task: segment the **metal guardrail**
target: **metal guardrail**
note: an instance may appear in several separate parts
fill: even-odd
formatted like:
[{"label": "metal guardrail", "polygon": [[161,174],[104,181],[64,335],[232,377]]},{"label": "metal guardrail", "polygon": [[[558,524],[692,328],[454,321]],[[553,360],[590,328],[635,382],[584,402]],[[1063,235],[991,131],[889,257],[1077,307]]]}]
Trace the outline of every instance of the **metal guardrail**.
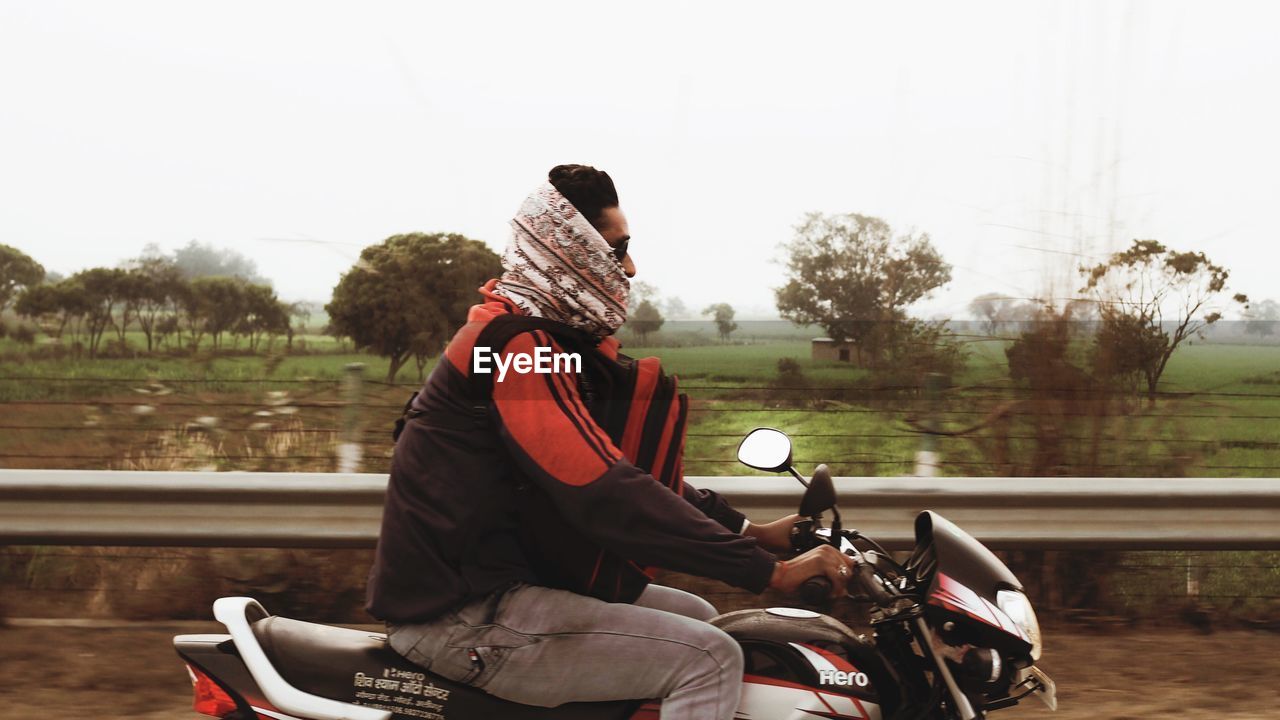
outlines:
[{"label": "metal guardrail", "polygon": [[[914,516],[923,509],[936,510],[991,547],[1011,549],[1280,549],[1280,480],[1205,478],[872,478],[836,478],[845,527],[855,527],[892,549],[911,547]],[[371,547],[376,542],[386,482],[385,474],[141,472],[58,470],[0,470],[0,544],[262,547]],[[754,520],[766,521],[795,511],[803,489],[789,477],[689,477],[689,483],[718,492]]]}]

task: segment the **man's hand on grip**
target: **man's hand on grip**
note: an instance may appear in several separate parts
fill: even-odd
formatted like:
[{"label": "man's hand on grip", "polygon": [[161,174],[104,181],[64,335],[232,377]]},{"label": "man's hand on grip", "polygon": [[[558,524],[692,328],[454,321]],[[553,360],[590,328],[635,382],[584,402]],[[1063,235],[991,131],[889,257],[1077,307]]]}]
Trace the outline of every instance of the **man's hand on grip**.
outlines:
[{"label": "man's hand on grip", "polygon": [[852,574],[852,558],[848,557],[830,545],[823,545],[812,549],[788,561],[779,561],[775,568],[769,587],[786,592],[793,592],[805,581],[814,576],[826,576],[831,582],[833,598],[843,596],[846,592],[846,585]]}]

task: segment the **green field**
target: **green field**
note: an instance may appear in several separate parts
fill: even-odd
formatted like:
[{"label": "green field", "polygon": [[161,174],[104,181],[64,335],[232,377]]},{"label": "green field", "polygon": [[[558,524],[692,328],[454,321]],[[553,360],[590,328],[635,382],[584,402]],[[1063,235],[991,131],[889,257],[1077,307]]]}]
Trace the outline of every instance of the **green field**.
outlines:
[{"label": "green field", "polygon": [[[381,380],[385,375],[385,360],[362,353],[334,353],[328,354],[286,356],[277,363],[264,356],[153,357],[135,360],[29,360],[24,362],[0,360],[0,401],[42,398],[63,398],[91,393],[109,392],[116,384],[175,381],[198,386],[205,392],[239,392],[247,382],[274,389],[298,381],[338,381],[345,373],[345,368],[352,363],[364,363],[363,376],[370,380]],[[401,373],[406,380],[412,373]]]},{"label": "green field", "polygon": [[[795,436],[798,460],[828,463],[841,474],[880,475],[909,473],[922,436],[905,423],[909,417],[932,418],[945,430],[961,429],[981,419],[984,411],[1019,395],[1007,378],[1002,341],[970,344],[966,372],[932,405],[918,393],[897,393],[891,399],[865,404],[833,405],[823,412],[745,408],[767,404],[768,390],[761,390],[774,376],[777,359],[797,357],[810,384],[827,388],[867,380],[866,372],[841,363],[809,361],[807,343],[783,343],[742,347],[626,348],[632,355],[659,354],[669,371],[679,375],[695,400],[695,419],[690,428],[689,453],[691,471],[707,474],[742,472],[732,461],[733,438],[760,424],[782,428]],[[1104,420],[1099,465],[1117,475],[1177,474],[1215,476],[1277,476],[1280,464],[1280,347],[1197,345],[1181,349],[1170,364],[1161,387],[1165,392],[1153,408],[1135,396],[1123,413]],[[993,474],[980,432],[965,436],[938,439],[947,475]],[[1031,441],[1017,438],[1010,441],[1012,451],[1030,452]]]},{"label": "green field", "polygon": [[[725,474],[747,472],[732,460],[736,439],[753,427],[770,424],[793,434],[800,463],[828,462],[838,474],[895,475],[911,472],[915,453],[922,445],[921,425],[957,432],[983,419],[985,414],[1022,396],[1007,378],[1002,340],[968,344],[966,369],[934,400],[912,389],[878,388],[869,373],[845,363],[810,361],[808,341],[792,341],[677,347],[624,347],[632,356],[658,355],[693,399],[686,467],[689,474]],[[1104,420],[1073,422],[1064,435],[1101,432],[1105,440],[1093,447],[1099,474],[1242,476],[1276,476],[1280,467],[1280,347],[1197,345],[1179,349],[1166,372],[1160,400],[1152,407],[1136,396],[1117,400],[1118,410]],[[106,403],[98,413],[112,415],[117,407],[146,400],[171,413],[159,412],[134,432],[163,431],[165,421],[178,425],[201,413],[199,403],[208,403],[212,415],[224,401],[249,406],[266,401],[267,393],[287,391],[339,405],[338,384],[351,363],[362,363],[365,382],[363,424],[369,428],[383,428],[417,380],[415,368],[402,369],[394,388],[384,385],[386,360],[363,353],[317,353],[296,355],[200,355],[193,357],[150,356],[133,359],[59,359],[0,356],[0,402],[19,402],[9,413],[33,417],[55,411],[31,401]],[[1018,462],[995,463],[990,446],[1004,432],[1006,460],[1035,453],[1035,419],[1021,409],[1010,426],[942,437],[937,440],[947,475],[1020,474]],[[771,389],[782,357],[798,360],[806,389]],[[119,423],[103,423],[98,434],[139,424],[135,418],[121,417]],[[0,439],[0,456],[15,443],[14,432]],[[40,446],[24,436],[22,452],[39,454]],[[170,386],[163,396],[151,396],[147,383]],[[305,407],[295,419],[314,425]],[[331,424],[332,408],[325,408],[325,424]],[[1071,445],[1062,452],[1082,451]]]}]

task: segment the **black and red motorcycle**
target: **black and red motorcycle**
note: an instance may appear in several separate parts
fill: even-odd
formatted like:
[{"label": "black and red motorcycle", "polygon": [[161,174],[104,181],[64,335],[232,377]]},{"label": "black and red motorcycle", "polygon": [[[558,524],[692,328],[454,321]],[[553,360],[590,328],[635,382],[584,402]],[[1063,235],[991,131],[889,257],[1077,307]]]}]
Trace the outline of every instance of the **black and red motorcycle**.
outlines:
[{"label": "black and red motorcycle", "polygon": [[[808,482],[792,468],[790,438],[774,428],[753,430],[738,447],[739,460],[755,469],[790,473],[807,486],[792,539],[797,552],[828,542],[852,557],[856,566],[847,590],[855,601],[868,603],[872,640],[833,618],[802,607],[733,611],[710,621],[740,642],[746,662],[738,717],[754,720],[891,720],[924,719],[971,720],[1034,695],[1056,710],[1054,682],[1034,666],[1041,653],[1040,631],[1032,605],[1009,568],[979,542],[935,512],[923,511],[915,521],[916,547],[903,564],[896,561],[872,539],[841,525],[834,484],[825,465],[819,465]],[[233,597],[216,600],[213,612],[228,634],[177,636],[173,642],[194,684],[196,712],[229,720],[657,720],[660,703],[646,700],[567,704],[552,709],[515,704],[425,672],[391,650],[382,634],[273,617],[254,599]],[[807,606],[822,605],[832,594],[827,578],[813,578],[799,590]],[[832,525],[824,529],[820,518],[830,510]]]}]

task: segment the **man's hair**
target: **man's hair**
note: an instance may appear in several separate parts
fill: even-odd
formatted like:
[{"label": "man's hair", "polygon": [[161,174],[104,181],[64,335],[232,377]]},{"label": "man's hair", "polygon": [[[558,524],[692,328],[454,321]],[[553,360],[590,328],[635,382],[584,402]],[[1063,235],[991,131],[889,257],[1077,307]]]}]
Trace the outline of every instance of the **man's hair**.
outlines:
[{"label": "man's hair", "polygon": [[597,224],[605,208],[619,207],[619,200],[613,181],[607,173],[585,165],[570,164],[556,166],[549,171],[548,180],[593,226]]}]

